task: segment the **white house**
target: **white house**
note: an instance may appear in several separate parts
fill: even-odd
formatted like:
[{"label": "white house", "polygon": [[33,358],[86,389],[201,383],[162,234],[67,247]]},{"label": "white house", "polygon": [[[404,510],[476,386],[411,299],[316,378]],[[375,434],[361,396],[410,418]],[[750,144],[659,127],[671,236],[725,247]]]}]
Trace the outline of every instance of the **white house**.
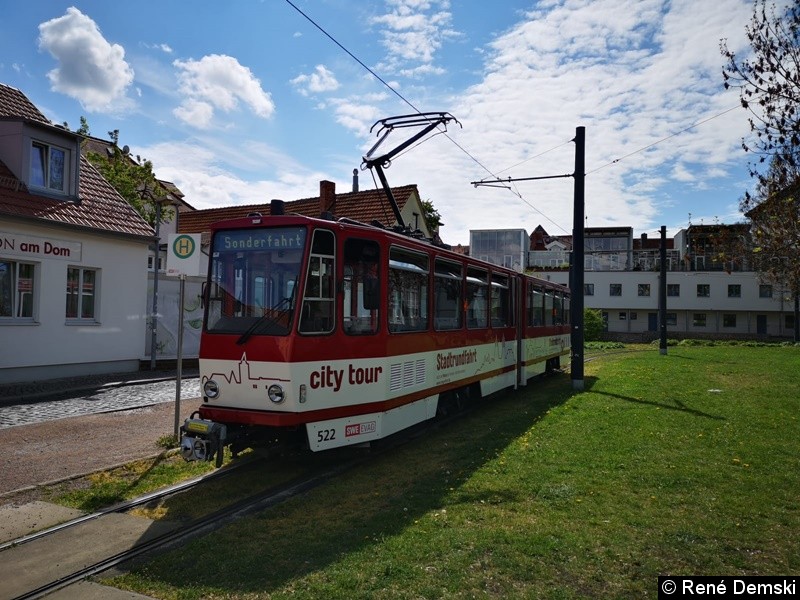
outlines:
[{"label": "white house", "polygon": [[138,370],[145,343],[148,246],[154,242],[153,229],[80,154],[81,137],[53,124],[17,89],[0,84],[0,382],[28,381],[94,373]]}]

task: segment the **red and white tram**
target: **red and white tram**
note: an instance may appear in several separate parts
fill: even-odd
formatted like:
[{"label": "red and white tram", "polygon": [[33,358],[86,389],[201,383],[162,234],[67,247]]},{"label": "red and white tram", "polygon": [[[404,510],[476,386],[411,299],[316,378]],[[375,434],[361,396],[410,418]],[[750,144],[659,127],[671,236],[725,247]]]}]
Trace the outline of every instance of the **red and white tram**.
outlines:
[{"label": "red and white tram", "polygon": [[481,397],[500,390],[525,385],[530,378],[558,366],[560,357],[570,353],[569,289],[444,249],[414,237],[343,219],[333,220],[281,214],[281,205],[273,204],[272,214],[217,223],[213,226],[200,353],[202,400],[198,418],[188,419],[183,426],[182,449],[185,458],[220,461],[225,444],[235,451],[289,435],[302,436],[313,451],[377,440],[431,418],[466,397]]}]

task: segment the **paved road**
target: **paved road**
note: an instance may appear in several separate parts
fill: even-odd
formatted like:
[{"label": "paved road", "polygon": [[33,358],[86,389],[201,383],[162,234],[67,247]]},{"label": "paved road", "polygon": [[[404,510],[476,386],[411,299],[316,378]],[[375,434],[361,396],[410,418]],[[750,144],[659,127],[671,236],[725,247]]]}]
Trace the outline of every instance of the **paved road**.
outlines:
[{"label": "paved road", "polygon": [[[174,379],[163,381],[149,381],[124,384],[116,384],[94,387],[89,390],[57,393],[54,389],[52,394],[37,398],[35,401],[0,406],[0,429],[21,425],[33,424],[57,419],[137,408],[174,401],[176,396],[176,383]],[[182,379],[181,398],[195,401],[200,395],[198,376]]]}]

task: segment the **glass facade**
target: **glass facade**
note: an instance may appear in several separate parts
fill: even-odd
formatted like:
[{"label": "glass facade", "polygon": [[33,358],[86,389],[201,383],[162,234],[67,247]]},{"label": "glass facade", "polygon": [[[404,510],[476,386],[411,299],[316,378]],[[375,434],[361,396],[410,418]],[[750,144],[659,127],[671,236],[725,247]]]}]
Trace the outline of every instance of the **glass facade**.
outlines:
[{"label": "glass facade", "polygon": [[527,265],[527,259],[530,240],[525,230],[521,229],[511,230],[470,230],[470,256],[489,262],[493,264],[513,269],[523,273]]}]

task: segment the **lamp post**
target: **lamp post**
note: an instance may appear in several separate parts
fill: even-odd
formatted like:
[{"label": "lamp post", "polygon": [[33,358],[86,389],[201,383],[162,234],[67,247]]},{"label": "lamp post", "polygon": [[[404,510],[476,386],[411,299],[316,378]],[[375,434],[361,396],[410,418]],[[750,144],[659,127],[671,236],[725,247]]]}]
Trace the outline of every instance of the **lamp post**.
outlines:
[{"label": "lamp post", "polygon": [[156,366],[157,342],[158,306],[159,261],[160,259],[160,236],[161,210],[162,204],[167,201],[167,196],[156,198],[145,188],[144,193],[150,197],[155,206],[155,241],[153,271],[153,290],[152,311],[150,321],[151,331],[150,370],[155,372]]}]

